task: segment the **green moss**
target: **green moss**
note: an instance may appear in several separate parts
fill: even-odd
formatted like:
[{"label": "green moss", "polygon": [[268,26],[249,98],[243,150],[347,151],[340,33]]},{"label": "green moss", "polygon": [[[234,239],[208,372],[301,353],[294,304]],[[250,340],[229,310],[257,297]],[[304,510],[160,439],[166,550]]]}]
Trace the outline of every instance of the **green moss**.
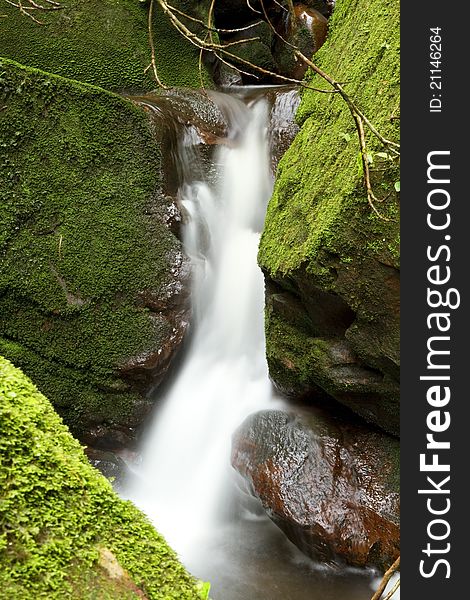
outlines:
[{"label": "green moss", "polygon": [[129,417],[136,396],[114,372],[128,358],[159,347],[171,332],[168,322],[138,305],[139,290],[157,290],[174,280],[170,270],[180,249],[180,243],[151,212],[161,183],[159,146],[154,141],[144,112],[122,98],[90,86],[81,85],[3,60],[0,64],[0,103],[5,107],[0,113],[0,142],[3,151],[0,166],[0,252],[3,260],[0,275],[0,351],[17,362],[60,409],[69,424],[77,430],[84,414],[89,420],[119,422]]},{"label": "green moss", "polygon": [[[117,496],[105,478],[89,465],[80,445],[70,434],[48,401],[26,377],[8,361],[0,357],[0,581],[2,597],[20,600],[34,598],[91,600],[113,598],[125,599],[138,598],[135,585],[150,599],[185,600],[204,598],[197,583],[177,560],[176,555],[137,508]],[[100,553],[104,549],[111,552],[128,575],[113,579],[104,567]]]},{"label": "green moss", "polygon": [[[376,206],[389,221],[379,219],[368,206],[365,188],[357,166],[359,147],[353,119],[344,101],[335,94],[321,94],[305,89],[296,118],[303,127],[280,163],[274,193],[269,205],[259,256],[260,265],[273,275],[293,271],[306,262],[308,270],[315,270],[319,251],[323,250],[342,257],[364,255],[373,256],[397,265],[399,240],[398,199],[393,186],[398,177],[397,166],[390,161],[383,161],[374,154],[384,150],[374,136],[367,134],[368,149],[374,156],[373,181],[376,195],[387,200]],[[344,82],[348,93],[384,136],[397,141],[399,132],[397,119],[399,83],[399,3],[394,0],[339,0],[330,24],[330,34],[326,43],[315,56],[315,63],[339,81]],[[327,89],[328,85],[316,75],[309,74],[308,79],[314,86]]]},{"label": "green moss", "polygon": [[[3,2],[0,32],[0,55],[46,71],[116,91],[138,91],[149,90],[156,87],[151,72],[143,73],[151,61],[147,22],[148,4],[135,0],[60,0],[64,10],[41,13],[40,18],[45,24],[41,26],[21,14],[17,8]],[[154,15],[153,32],[159,75],[167,85],[200,87],[198,68],[199,51],[177,32],[160,9],[156,5]],[[195,8],[180,0],[179,5],[193,13]],[[209,84],[208,72],[203,68],[204,81]]]}]

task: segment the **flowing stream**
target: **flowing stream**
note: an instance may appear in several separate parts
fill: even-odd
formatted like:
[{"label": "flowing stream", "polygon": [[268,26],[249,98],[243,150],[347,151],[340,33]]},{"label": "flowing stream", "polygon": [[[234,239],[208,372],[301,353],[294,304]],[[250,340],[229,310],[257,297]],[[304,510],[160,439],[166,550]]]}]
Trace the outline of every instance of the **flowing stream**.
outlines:
[{"label": "flowing stream", "polygon": [[370,579],[360,572],[321,567],[303,556],[264,514],[258,503],[240,490],[238,476],[230,466],[231,435],[247,415],[261,409],[282,407],[282,401],[274,395],[268,376],[265,354],[263,322],[264,286],[262,273],[257,265],[257,251],[266,207],[272,188],[268,134],[268,104],[261,94],[251,99],[214,93],[214,99],[229,118],[229,144],[219,145],[213,165],[213,176],[203,182],[195,153],[191,149],[191,130],[187,130],[179,142],[178,159],[183,181],[178,196],[185,213],[184,245],[193,265],[192,298],[194,332],[176,377],[159,404],[142,444],[142,460],[128,483],[126,495],[146,512],[192,573],[212,583],[211,597],[215,600],[358,600],[370,597]]}]

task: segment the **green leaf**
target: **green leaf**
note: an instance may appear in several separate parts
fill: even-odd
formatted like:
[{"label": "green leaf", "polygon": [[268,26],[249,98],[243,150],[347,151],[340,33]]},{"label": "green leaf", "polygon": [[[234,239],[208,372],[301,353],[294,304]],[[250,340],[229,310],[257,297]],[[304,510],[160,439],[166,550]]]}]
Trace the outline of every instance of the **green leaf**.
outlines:
[{"label": "green leaf", "polygon": [[210,588],[211,586],[209,582],[204,582],[200,580],[196,582],[196,586],[201,600],[209,600],[209,596]]},{"label": "green leaf", "polygon": [[390,158],[388,154],[384,152],[376,152],[375,154],[376,156],[384,159],[388,159]]},{"label": "green leaf", "polygon": [[394,187],[397,193],[398,192],[399,194],[400,190],[400,181],[396,181],[394,184]]},{"label": "green leaf", "polygon": [[373,165],[373,155],[370,153],[366,153],[366,158],[369,165]]},{"label": "green leaf", "polygon": [[341,133],[340,136],[340,138],[347,142],[349,142],[351,139],[351,135],[347,133]]}]

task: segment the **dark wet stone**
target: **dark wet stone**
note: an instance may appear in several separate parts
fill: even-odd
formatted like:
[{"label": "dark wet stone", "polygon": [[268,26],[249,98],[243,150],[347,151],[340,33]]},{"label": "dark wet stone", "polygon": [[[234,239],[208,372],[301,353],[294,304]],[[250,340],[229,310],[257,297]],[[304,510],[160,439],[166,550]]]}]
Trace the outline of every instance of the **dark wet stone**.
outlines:
[{"label": "dark wet stone", "polygon": [[309,7],[304,4],[296,4],[294,8],[295,18],[289,21],[288,25],[282,33],[282,37],[287,41],[287,45],[282,39],[277,38],[274,43],[273,54],[277,71],[282,75],[298,79],[302,79],[308,67],[306,63],[294,55],[292,47],[298,48],[309,60],[312,55],[316,53],[326,40],[328,28],[328,22],[326,17],[317,10]]},{"label": "dark wet stone", "polygon": [[295,121],[295,114],[300,102],[299,87],[286,87],[275,89],[267,93],[267,99],[271,103],[269,123],[269,138],[271,154],[271,162],[274,174],[278,164],[283,155],[291,144],[300,129]]},{"label": "dark wet stone", "polygon": [[128,468],[124,460],[119,456],[113,452],[96,448],[88,447],[85,448],[85,452],[91,465],[100,471],[112,484],[114,488],[119,490],[129,473]]},{"label": "dark wet stone", "polygon": [[246,480],[249,492],[259,499],[270,517],[302,551],[312,558],[330,562],[340,560],[355,566],[371,565],[381,567],[391,564],[399,554],[399,442],[393,438],[357,423],[331,417],[319,408],[307,413],[297,414],[278,411],[262,411],[248,417],[233,435],[232,464]]}]

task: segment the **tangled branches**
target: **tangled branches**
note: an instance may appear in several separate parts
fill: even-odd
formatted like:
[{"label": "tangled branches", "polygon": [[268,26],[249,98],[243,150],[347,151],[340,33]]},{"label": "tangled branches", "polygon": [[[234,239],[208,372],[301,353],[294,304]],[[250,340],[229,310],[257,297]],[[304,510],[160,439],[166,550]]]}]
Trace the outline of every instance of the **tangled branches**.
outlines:
[{"label": "tangled branches", "polygon": [[46,5],[37,3],[33,0],[3,0],[8,4],[16,8],[24,15],[39,25],[44,25],[44,22],[39,20],[35,15],[41,12],[44,12],[60,10],[64,8],[60,3],[53,0],[42,0]]},{"label": "tangled branches", "polygon": [[[367,149],[366,130],[376,137],[392,158],[398,159],[400,155],[400,145],[382,136],[345,90],[343,85],[321,69],[295,46],[283,37],[271,21],[263,0],[260,1],[262,11],[255,10],[247,0],[248,7],[268,24],[274,35],[291,48],[295,57],[309,67],[312,71],[329,84],[330,89],[317,88],[303,80],[279,74],[257,65],[233,52],[233,46],[255,41],[258,37],[249,37],[249,31],[256,23],[237,29],[219,29],[214,24],[214,12],[215,0],[211,0],[206,22],[182,11],[165,0],[150,0],[149,15],[153,15],[153,6],[156,1],[173,26],[182,36],[199,49],[199,69],[202,70],[202,56],[205,51],[211,53],[222,63],[243,75],[258,79],[258,75],[268,76],[275,81],[294,84],[321,93],[338,94],[345,102],[354,120],[359,144],[364,182],[368,203],[376,215],[383,220],[388,220],[376,209],[376,203],[381,202],[374,193],[371,181],[371,173],[370,154]],[[151,19],[149,16],[149,33],[152,57],[152,68],[157,85],[164,86],[157,74],[155,52],[152,39]],[[219,34],[240,32],[248,30],[248,37],[229,42],[220,42]],[[293,13],[293,0],[286,0],[287,7],[282,6],[288,13]],[[189,23],[196,24],[203,34],[201,35],[190,29]]]}]

